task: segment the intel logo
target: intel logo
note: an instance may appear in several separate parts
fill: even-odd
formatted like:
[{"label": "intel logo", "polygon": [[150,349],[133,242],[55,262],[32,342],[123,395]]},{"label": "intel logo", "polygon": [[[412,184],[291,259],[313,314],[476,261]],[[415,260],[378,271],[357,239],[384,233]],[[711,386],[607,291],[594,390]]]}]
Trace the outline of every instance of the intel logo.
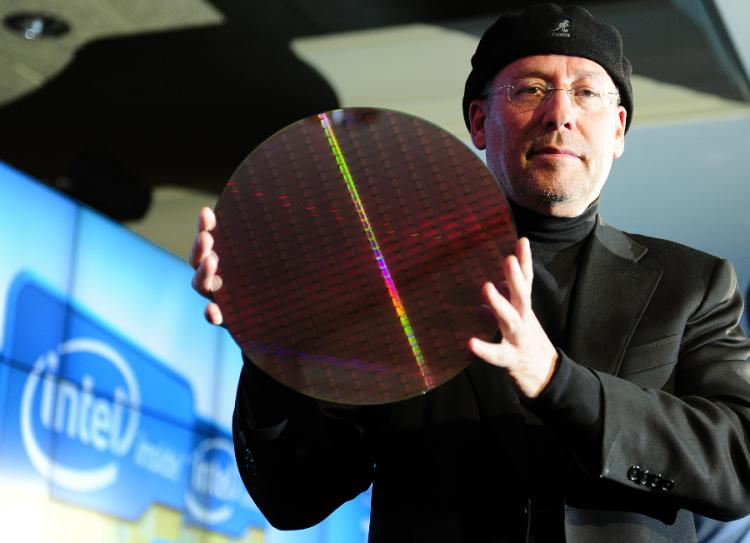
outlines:
[{"label": "intel logo", "polygon": [[200,522],[211,525],[220,524],[230,519],[234,512],[234,504],[241,501],[246,494],[235,464],[232,442],[224,437],[204,439],[193,452],[190,488],[186,495],[186,506],[192,516]]},{"label": "intel logo", "polygon": [[[66,341],[38,358],[25,383],[21,399],[20,422],[22,440],[30,460],[37,471],[53,483],[74,491],[93,491],[105,488],[116,482],[119,470],[119,462],[131,449],[138,429],[140,401],[138,384],[132,369],[124,358],[107,344],[94,339],[80,338]],[[58,378],[61,363],[70,364],[70,373],[77,376],[68,380]],[[96,395],[95,390],[102,394],[104,384],[109,392],[105,395]]]}]

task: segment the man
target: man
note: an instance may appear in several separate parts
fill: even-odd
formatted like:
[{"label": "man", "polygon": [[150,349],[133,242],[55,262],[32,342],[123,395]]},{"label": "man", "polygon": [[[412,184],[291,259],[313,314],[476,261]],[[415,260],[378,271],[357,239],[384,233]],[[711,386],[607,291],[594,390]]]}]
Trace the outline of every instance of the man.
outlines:
[{"label": "man", "polygon": [[[633,110],[630,71],[617,30],[594,19],[585,9],[548,4],[501,17],[483,36],[474,55],[462,106],[474,145],[487,153],[487,163],[510,200],[521,239],[514,254],[502,263],[507,281],[506,296],[488,283],[482,293],[498,319],[502,340],[493,343],[472,339],[467,347],[479,358],[463,373],[422,397],[383,406],[360,408],[324,404],[288,390],[246,362],[238,388],[234,425],[238,464],[247,488],[268,519],[280,528],[299,528],[316,523],[373,483],[370,541],[537,542],[695,541],[692,511],[716,518],[738,517],[750,513],[750,343],[739,327],[742,305],[732,267],[724,261],[670,242],[620,232],[598,219],[598,198],[614,159],[620,157]],[[191,260],[196,269],[194,287],[207,297],[221,286],[210,232],[216,219],[204,209]],[[205,312],[211,323],[221,323],[221,309],[210,303]]]}]

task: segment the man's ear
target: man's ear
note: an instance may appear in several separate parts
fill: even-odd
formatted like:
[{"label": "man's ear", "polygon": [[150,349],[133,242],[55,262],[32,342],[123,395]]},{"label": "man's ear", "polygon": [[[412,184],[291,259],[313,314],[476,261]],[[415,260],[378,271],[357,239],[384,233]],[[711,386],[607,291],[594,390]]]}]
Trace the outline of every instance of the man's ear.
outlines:
[{"label": "man's ear", "polygon": [[482,150],[486,147],[485,131],[486,109],[489,106],[485,100],[475,99],[470,102],[468,114],[470,132],[472,141],[477,149]]},{"label": "man's ear", "polygon": [[624,107],[620,106],[619,105],[617,113],[617,119],[615,129],[615,143],[613,157],[615,159],[619,158],[624,153],[625,137],[625,130],[627,118],[627,112]]}]

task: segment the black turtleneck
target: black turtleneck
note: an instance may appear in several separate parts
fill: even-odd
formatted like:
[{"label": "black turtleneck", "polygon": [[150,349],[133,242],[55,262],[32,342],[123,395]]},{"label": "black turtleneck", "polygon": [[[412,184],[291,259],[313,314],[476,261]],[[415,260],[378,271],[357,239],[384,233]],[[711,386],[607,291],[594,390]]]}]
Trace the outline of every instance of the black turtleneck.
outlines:
[{"label": "black turtleneck", "polygon": [[533,262],[534,276],[532,295],[532,304],[535,314],[555,346],[562,349],[566,347],[566,327],[571,295],[575,282],[580,254],[585,241],[594,228],[598,212],[598,199],[581,214],[573,218],[554,217],[540,214],[510,203],[519,237],[526,236],[530,241]]},{"label": "black turtleneck", "polygon": [[[560,355],[552,380],[537,399],[523,401],[540,418],[550,421],[557,419],[570,429],[575,429],[574,436],[588,440],[599,435],[601,427],[601,386],[593,372],[571,360],[564,352],[567,345],[567,324],[572,296],[583,248],[597,221],[598,213],[598,199],[579,215],[571,218],[552,217],[534,212],[509,201],[514,217],[519,237],[524,236],[529,238],[531,247],[534,273],[532,289],[532,306],[537,318]],[[554,416],[565,412],[564,418]]]}]

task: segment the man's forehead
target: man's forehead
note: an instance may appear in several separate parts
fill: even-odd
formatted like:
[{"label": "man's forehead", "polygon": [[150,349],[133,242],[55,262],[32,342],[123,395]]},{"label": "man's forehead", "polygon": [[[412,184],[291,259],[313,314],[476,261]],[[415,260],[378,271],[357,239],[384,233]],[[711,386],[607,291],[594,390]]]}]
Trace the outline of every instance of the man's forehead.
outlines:
[{"label": "man's forehead", "polygon": [[562,55],[533,55],[518,59],[505,66],[496,76],[495,81],[523,77],[537,77],[546,79],[560,77],[568,79],[578,79],[589,78],[600,79],[604,82],[614,84],[611,78],[601,65],[587,58]]}]

